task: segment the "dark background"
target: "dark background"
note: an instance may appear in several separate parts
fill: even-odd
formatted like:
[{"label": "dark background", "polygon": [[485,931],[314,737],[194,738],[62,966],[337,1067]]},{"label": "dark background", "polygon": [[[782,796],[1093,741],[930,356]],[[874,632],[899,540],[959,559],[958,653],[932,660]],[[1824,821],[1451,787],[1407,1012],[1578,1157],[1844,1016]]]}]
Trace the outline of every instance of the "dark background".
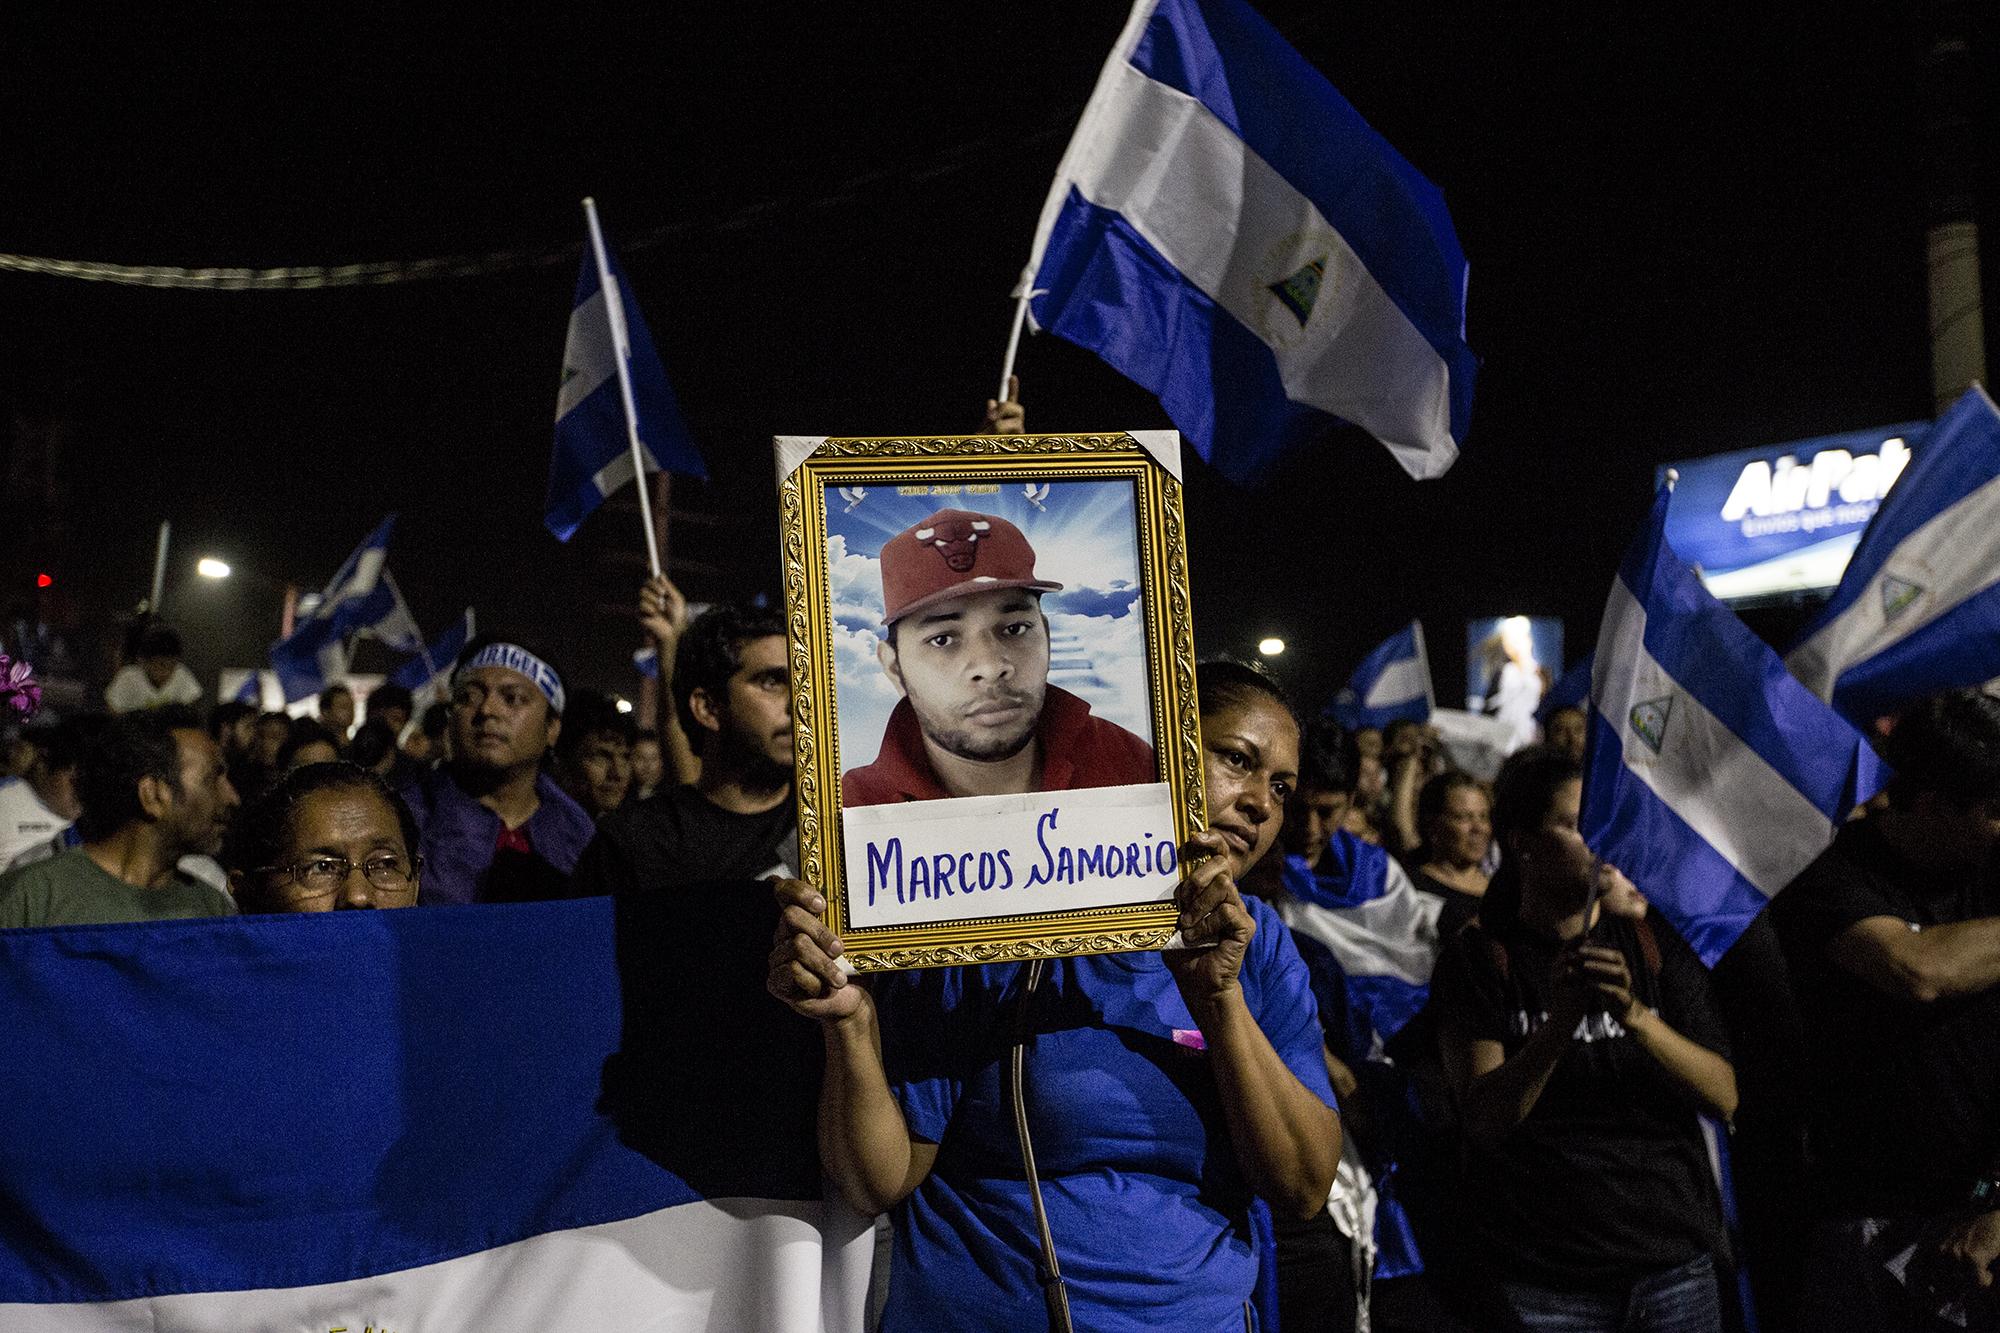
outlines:
[{"label": "dark background", "polygon": [[[262,660],[286,580],[316,589],[386,510],[403,515],[390,562],[428,631],[472,602],[483,624],[551,645],[576,678],[629,691],[634,628],[611,612],[637,586],[636,517],[607,507],[565,548],[540,525],[554,398],[587,192],[598,198],[714,480],[676,484],[673,553],[694,599],[778,590],[770,435],[972,431],[994,388],[1017,276],[1055,163],[1126,12],[1123,3],[549,7],[538,15],[370,16],[338,9],[211,10],[202,18],[8,10],[0,28],[0,252],[162,266],[314,265],[518,250],[545,260],[483,276],[299,293],[154,291],[0,271],[0,437],[9,462],[0,518],[6,596],[96,645],[147,590],[156,524],[170,517],[177,542],[165,600],[199,672]],[[1262,10],[1446,195],[1472,268],[1469,341],[1483,360],[1470,440],[1447,478],[1415,484],[1365,436],[1342,430],[1250,492],[1191,461],[1187,496],[1200,648],[1248,654],[1265,632],[1289,641],[1282,668],[1312,702],[1328,696],[1363,652],[1414,614],[1426,620],[1443,700],[1452,699],[1467,616],[1519,612],[1564,617],[1573,658],[1591,643],[1607,583],[1664,460],[1930,415],[1916,6],[1628,8],[1264,0]],[[1081,350],[1041,336],[1020,357],[1031,430],[1169,426],[1152,399]],[[1994,219],[1995,7],[1978,6],[1978,206]],[[191,577],[198,554],[223,556],[242,576],[218,586]]]}]

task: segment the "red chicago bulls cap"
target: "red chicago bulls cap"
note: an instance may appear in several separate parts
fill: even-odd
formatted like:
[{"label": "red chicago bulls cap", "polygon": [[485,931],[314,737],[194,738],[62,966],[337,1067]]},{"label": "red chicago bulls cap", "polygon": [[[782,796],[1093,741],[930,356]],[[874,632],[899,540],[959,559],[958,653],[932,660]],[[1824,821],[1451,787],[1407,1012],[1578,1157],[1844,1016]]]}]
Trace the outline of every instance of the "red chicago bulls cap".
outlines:
[{"label": "red chicago bulls cap", "polygon": [[948,509],[939,511],[889,540],[880,551],[886,625],[940,601],[974,592],[1012,588],[1059,591],[1064,585],[1035,577],[1035,553],[1018,527],[1001,517],[976,512]]}]

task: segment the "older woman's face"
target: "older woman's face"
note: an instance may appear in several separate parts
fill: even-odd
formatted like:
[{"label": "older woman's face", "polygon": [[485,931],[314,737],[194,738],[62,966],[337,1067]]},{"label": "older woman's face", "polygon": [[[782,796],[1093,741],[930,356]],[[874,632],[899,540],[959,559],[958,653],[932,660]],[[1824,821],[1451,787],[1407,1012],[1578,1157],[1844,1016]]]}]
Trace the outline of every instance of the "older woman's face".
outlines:
[{"label": "older woman's face", "polygon": [[288,834],[275,868],[265,876],[266,895],[276,910],[303,912],[412,906],[418,887],[411,848],[407,847],[396,811],[377,792],[364,788],[334,788],[312,792],[293,807]]},{"label": "older woman's face", "polygon": [[1209,827],[1222,835],[1227,846],[1232,876],[1240,877],[1271,848],[1281,828],[1286,800],[1297,782],[1300,733],[1291,715],[1271,697],[1258,693],[1219,708],[1201,718]]}]

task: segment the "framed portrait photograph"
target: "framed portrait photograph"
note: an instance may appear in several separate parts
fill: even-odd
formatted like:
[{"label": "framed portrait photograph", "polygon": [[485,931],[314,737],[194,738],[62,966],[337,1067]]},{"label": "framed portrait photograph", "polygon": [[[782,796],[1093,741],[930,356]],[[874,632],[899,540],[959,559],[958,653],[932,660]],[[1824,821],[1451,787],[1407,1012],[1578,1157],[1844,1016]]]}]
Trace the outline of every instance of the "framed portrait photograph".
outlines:
[{"label": "framed portrait photograph", "polygon": [[859,971],[1161,948],[1173,935],[1179,847],[1204,819],[1177,433],[1150,431],[1105,434],[894,438],[777,438],[802,874],[826,896],[828,921]]}]

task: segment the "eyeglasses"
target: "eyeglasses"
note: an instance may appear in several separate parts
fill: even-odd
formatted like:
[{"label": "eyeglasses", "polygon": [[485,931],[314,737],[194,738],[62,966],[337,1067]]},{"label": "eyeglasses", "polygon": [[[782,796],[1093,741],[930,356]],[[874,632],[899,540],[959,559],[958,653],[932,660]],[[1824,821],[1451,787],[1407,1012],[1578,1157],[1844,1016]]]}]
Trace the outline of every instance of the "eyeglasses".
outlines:
[{"label": "eyeglasses", "polygon": [[[310,899],[328,896],[341,891],[357,864],[339,856],[314,856],[292,864],[264,867],[255,872],[260,875],[286,875],[298,892],[295,896]],[[413,901],[417,891],[417,877],[422,865],[422,857],[406,859],[398,854],[384,852],[369,856],[359,866],[366,881],[386,901]]]}]

